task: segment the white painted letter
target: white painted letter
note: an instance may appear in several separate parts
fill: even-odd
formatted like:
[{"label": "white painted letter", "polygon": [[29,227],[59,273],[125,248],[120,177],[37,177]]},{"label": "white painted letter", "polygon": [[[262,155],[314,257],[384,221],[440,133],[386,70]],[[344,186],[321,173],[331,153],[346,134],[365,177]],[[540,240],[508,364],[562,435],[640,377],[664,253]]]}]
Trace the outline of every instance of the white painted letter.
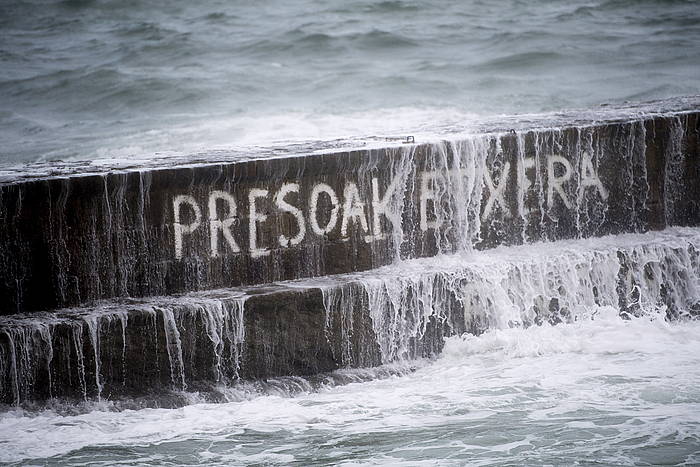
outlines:
[{"label": "white painted letter", "polygon": [[[572,172],[572,168],[570,162],[562,156],[556,155],[548,155],[547,194],[547,199],[548,209],[552,209],[553,205],[554,191],[558,194],[567,208],[572,209],[571,203],[561,185],[570,179]],[[555,174],[554,164],[557,163],[564,167],[564,174],[558,177]]]},{"label": "white painted letter", "polygon": [[503,196],[507,185],[507,180],[509,176],[510,167],[510,163],[506,162],[502,171],[499,184],[495,185],[487,168],[484,171],[484,181],[490,193],[490,195],[485,206],[482,220],[488,219],[495,205],[498,204],[503,211],[505,218],[509,218],[511,214],[510,210]]},{"label": "white painted letter", "polygon": [[364,232],[368,233],[368,225],[364,210],[364,204],[361,200],[357,186],[353,183],[347,183],[344,190],[344,196],[343,215],[341,225],[341,236],[346,239],[348,226],[351,219],[358,218],[361,226]]},{"label": "white painted letter", "polygon": [[532,185],[530,178],[527,175],[527,171],[535,167],[535,159],[531,157],[523,157],[520,164],[518,164],[518,209],[520,217],[524,218],[526,216],[530,213],[530,209],[525,204],[527,193]]},{"label": "white painted letter", "polygon": [[[236,242],[230,229],[236,219],[236,213],[237,209],[235,201],[232,195],[226,192],[217,190],[210,193],[208,204],[209,212],[211,257],[217,257],[219,253],[218,248],[219,230],[221,230],[228,244],[233,252],[238,253],[240,249]],[[218,219],[217,206],[217,200],[222,200],[226,202],[227,208],[227,213],[223,219]]]},{"label": "white painted letter", "polygon": [[606,190],[597,174],[590,154],[586,151],[584,151],[581,160],[581,190],[584,191],[589,187],[595,187],[603,200],[607,200],[608,196],[608,191]]},{"label": "white painted letter", "polygon": [[[313,232],[317,235],[321,236],[331,232],[335,227],[337,223],[339,206],[337,195],[333,189],[328,185],[324,183],[321,183],[314,186],[310,199],[310,213],[309,211],[310,222]],[[329,198],[333,206],[328,223],[323,228],[319,226],[317,216],[317,207],[319,198],[321,193],[325,193]]]},{"label": "white painted letter", "polygon": [[257,222],[263,222],[267,219],[267,215],[257,213],[256,208],[256,199],[268,196],[268,190],[262,189],[251,189],[249,193],[249,227],[250,249],[251,258],[256,258],[267,255],[271,252],[266,248],[257,248]]},{"label": "white painted letter", "polygon": [[437,210],[437,194],[429,182],[431,179],[433,182],[433,186],[439,175],[435,172],[423,172],[421,176],[420,203],[420,226],[421,230],[426,231],[429,229],[437,229],[440,225],[440,220],[428,221],[427,216],[427,208],[428,200],[433,200],[436,212]]},{"label": "white painted letter", "polygon": [[389,211],[389,204],[395,192],[399,182],[399,177],[395,177],[387,188],[382,199],[379,194],[379,183],[377,178],[372,178],[372,192],[373,198],[372,202],[373,210],[373,235],[367,236],[366,241],[373,241],[385,239],[385,235],[381,229],[380,215],[383,215],[390,221],[395,228],[400,228],[401,218],[400,213]]},{"label": "white painted letter", "polygon": [[291,214],[295,217],[298,225],[298,232],[296,236],[289,238],[282,234],[279,237],[279,244],[285,247],[294,246],[300,243],[304,238],[306,231],[305,223],[302,211],[296,207],[286,202],[284,199],[286,195],[293,192],[298,193],[300,188],[298,184],[294,183],[288,183],[283,185],[277,193],[275,199],[275,203],[280,210]]},{"label": "white painted letter", "polygon": [[[192,233],[200,226],[201,218],[201,211],[194,198],[188,195],[178,195],[173,199],[174,219],[174,223],[173,223],[175,239],[175,255],[177,259],[181,259],[183,251],[183,235]],[[192,223],[188,224],[181,224],[180,219],[180,209],[183,204],[189,205],[194,214],[194,219]]]}]

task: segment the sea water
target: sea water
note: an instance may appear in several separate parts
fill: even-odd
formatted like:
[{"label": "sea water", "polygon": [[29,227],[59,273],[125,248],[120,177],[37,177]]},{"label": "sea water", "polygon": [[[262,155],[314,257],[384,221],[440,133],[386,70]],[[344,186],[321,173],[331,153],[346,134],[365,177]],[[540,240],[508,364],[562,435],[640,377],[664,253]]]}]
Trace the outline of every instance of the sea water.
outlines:
[{"label": "sea water", "polygon": [[[83,403],[52,401],[41,407],[5,407],[0,416],[0,462],[25,462],[31,464],[129,464],[302,465],[672,465],[700,464],[700,320],[695,320],[700,272],[696,248],[681,243],[698,238],[699,229],[670,229],[662,232],[518,246],[427,260],[428,268],[416,268],[417,260],[405,267],[405,276],[430,274],[428,267],[449,269],[463,263],[488,270],[511,266],[541,277],[493,273],[501,279],[492,285],[475,281],[487,298],[493,292],[487,288],[504,287],[512,301],[540,293],[549,267],[566,285],[566,297],[586,296],[597,289],[598,297],[574,305],[565,321],[551,320],[528,325],[512,318],[523,310],[492,309],[491,327],[479,335],[465,334],[448,338],[440,355],[423,359],[400,358],[374,369],[345,369],[311,378],[287,377],[220,387],[222,403],[210,403],[204,394],[183,391],[179,396],[188,403],[179,408],[139,408],[138,402],[89,400]],[[629,250],[644,274],[636,274],[639,308],[634,313],[624,312],[607,297],[607,288],[615,288],[615,251],[589,272],[576,257],[597,254],[602,258],[612,246]],[[677,294],[678,300],[672,321],[662,298]],[[678,277],[677,287],[660,284],[660,275]],[[542,268],[521,267],[540,257]],[[668,248],[668,258],[659,259],[660,248]]]},{"label": "sea water", "polygon": [[[296,2],[142,2],[123,0],[28,0],[0,3],[0,165],[39,161],[133,158],[306,141],[373,136],[436,135],[497,115],[553,111],[700,93],[700,6],[692,1],[597,0],[561,2],[507,0],[503,2],[405,0],[330,2],[304,0]],[[176,409],[117,410],[109,401],[31,411],[14,407],[0,413],[0,462],[40,464],[121,464],[392,465],[548,465],[699,464],[700,453],[700,323],[691,320],[665,321],[662,311],[622,320],[616,307],[603,307],[572,323],[491,329],[478,336],[454,336],[447,341],[444,351],[433,359],[401,362],[374,369],[340,370],[323,385],[300,379],[231,393],[229,403],[207,404],[190,395],[191,404]]]},{"label": "sea water", "polygon": [[0,164],[61,159],[138,158],[295,142],[378,136],[429,136],[493,115],[593,108],[601,105],[700,93],[700,10],[696,1],[579,0],[564,2],[509,0],[496,2],[451,0],[241,1],[19,0],[0,2]]},{"label": "sea water", "polygon": [[361,377],[373,372],[378,379],[296,392],[272,392],[221,404],[196,403],[177,409],[110,410],[108,405],[74,415],[49,411],[28,413],[18,409],[0,416],[0,462],[109,465],[121,464],[308,465],[689,465],[700,463],[700,322],[669,323],[653,317],[622,320],[612,308],[578,323],[491,330],[480,336],[452,337],[439,357],[385,370],[343,370]]}]

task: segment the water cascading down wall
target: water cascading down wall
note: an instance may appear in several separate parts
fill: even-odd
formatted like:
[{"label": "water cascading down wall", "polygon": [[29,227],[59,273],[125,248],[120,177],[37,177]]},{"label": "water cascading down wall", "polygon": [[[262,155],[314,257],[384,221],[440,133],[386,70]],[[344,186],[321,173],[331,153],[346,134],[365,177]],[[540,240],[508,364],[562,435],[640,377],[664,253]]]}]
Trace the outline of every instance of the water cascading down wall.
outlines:
[{"label": "water cascading down wall", "polygon": [[[369,366],[438,353],[446,336],[481,332],[493,326],[529,325],[573,319],[584,309],[612,305],[624,313],[637,314],[645,304],[662,305],[669,318],[700,311],[699,233],[691,228],[700,222],[700,98],[663,104],[664,112],[623,111],[544,119],[515,130],[485,131],[443,142],[161,168],[111,170],[101,174],[57,173],[33,176],[11,171],[0,184],[0,403],[20,404],[49,399],[114,399],[182,391],[209,391],[244,380],[319,374],[345,367]],[[636,233],[637,237],[588,249],[570,247],[585,238]],[[647,233],[671,226],[688,226],[662,239]]]}]

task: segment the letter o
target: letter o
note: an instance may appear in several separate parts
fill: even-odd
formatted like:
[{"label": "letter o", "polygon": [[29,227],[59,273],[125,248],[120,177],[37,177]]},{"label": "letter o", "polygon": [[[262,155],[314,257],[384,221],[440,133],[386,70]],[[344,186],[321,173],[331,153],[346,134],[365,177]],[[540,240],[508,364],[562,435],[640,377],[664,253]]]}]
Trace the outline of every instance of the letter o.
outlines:
[{"label": "letter o", "polygon": [[[310,210],[309,214],[310,218],[310,224],[314,233],[321,236],[331,232],[336,227],[338,219],[339,205],[338,198],[332,187],[324,183],[318,183],[312,190],[309,206]],[[319,198],[322,193],[325,193],[329,198],[333,206],[328,223],[323,227],[319,226],[317,215],[317,207]]]}]

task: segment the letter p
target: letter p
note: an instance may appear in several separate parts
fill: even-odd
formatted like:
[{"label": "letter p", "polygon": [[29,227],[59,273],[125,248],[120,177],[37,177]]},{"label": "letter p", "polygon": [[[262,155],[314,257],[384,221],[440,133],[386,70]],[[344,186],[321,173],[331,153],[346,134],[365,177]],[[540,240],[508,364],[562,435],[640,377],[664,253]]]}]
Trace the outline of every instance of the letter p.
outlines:
[{"label": "letter p", "polygon": [[[175,239],[175,253],[176,259],[181,259],[183,254],[183,235],[192,233],[200,226],[201,220],[201,211],[194,198],[188,195],[178,195],[173,199],[174,221],[173,223]],[[194,220],[189,224],[183,224],[180,222],[181,218],[181,209],[182,205],[188,205],[194,214]]]}]

